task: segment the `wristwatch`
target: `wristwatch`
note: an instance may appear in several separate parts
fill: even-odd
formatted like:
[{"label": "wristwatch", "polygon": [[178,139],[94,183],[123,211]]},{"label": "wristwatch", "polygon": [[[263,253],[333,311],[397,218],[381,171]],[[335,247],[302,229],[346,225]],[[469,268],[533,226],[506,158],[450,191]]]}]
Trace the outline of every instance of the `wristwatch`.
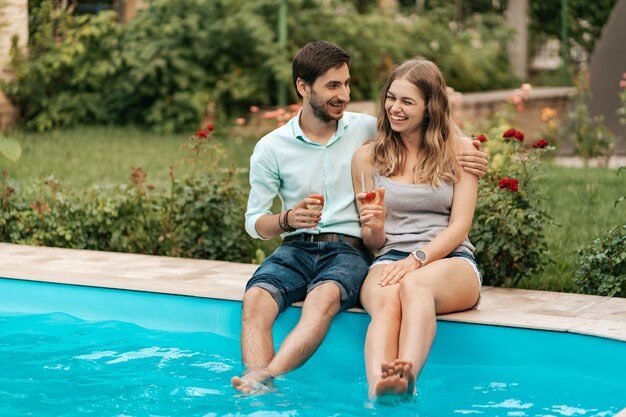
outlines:
[{"label": "wristwatch", "polygon": [[411,253],[413,256],[422,266],[427,262],[428,258],[427,254],[422,250],[416,250]]}]

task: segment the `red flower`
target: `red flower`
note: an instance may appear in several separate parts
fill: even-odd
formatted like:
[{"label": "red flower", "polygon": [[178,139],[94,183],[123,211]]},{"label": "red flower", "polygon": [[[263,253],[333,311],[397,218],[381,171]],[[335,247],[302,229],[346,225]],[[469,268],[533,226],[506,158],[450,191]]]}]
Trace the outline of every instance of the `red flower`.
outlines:
[{"label": "red flower", "polygon": [[520,141],[520,142],[524,140],[524,134],[520,131],[516,131],[514,134],[514,138],[518,141]]},{"label": "red flower", "polygon": [[542,149],[549,145],[549,142],[545,139],[541,139],[537,141],[533,144],[534,149],[535,148],[540,148]]},{"label": "red flower", "polygon": [[487,141],[487,137],[483,134],[480,135],[475,138],[475,139],[482,143],[486,142]]},{"label": "red flower", "polygon": [[215,128],[215,125],[212,123],[208,123],[205,128],[208,132],[212,132]]},{"label": "red flower", "polygon": [[204,138],[207,137],[207,133],[203,130],[200,130],[196,132],[195,136],[198,137]]},{"label": "red flower", "polygon": [[512,128],[510,128],[504,132],[502,137],[505,138],[510,138],[514,136],[516,132],[516,130]]},{"label": "red flower", "polygon": [[513,192],[517,192],[518,190],[518,180],[514,178],[503,178],[498,181],[499,188],[504,189],[506,188]]}]

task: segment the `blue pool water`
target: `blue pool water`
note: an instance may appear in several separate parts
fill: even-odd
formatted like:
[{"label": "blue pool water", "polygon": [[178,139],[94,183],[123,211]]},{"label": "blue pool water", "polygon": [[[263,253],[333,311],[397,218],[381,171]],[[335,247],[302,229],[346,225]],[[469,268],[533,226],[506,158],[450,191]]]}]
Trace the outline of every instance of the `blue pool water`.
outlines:
[{"label": "blue pool water", "polygon": [[[355,313],[344,313],[336,319],[324,344],[308,364],[278,380],[279,393],[260,397],[239,397],[230,387],[230,378],[241,371],[239,355],[240,303],[236,302],[0,279],[0,416],[72,416],[85,415],[122,416],[160,415],[165,416],[438,416],[612,416],[626,406],[626,343],[587,336],[487,326],[440,322],[433,350],[418,384],[419,395],[415,401],[397,406],[380,406],[367,400],[362,349],[368,316]],[[280,341],[298,318],[299,310],[291,307],[275,325],[276,339]]]}]

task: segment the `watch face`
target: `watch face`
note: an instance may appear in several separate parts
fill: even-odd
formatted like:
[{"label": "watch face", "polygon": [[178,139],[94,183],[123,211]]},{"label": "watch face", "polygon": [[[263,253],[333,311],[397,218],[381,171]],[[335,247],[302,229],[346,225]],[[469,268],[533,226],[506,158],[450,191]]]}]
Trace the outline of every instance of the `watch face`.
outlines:
[{"label": "watch face", "polygon": [[426,253],[420,250],[418,250],[414,252],[416,258],[421,261],[423,262],[424,261],[427,259]]}]

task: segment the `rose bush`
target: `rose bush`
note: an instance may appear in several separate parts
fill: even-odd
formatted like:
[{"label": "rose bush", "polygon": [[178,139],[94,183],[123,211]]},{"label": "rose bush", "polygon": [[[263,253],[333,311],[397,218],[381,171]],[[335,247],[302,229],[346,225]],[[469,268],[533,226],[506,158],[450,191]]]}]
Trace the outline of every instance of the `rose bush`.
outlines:
[{"label": "rose bush", "polygon": [[541,271],[550,260],[547,254],[547,246],[543,229],[546,224],[552,221],[547,212],[542,209],[542,198],[538,185],[541,181],[541,161],[545,153],[553,149],[545,140],[536,142],[534,148],[524,145],[524,133],[513,128],[502,131],[502,127],[496,126],[483,136],[483,148],[489,155],[490,160],[488,173],[480,184],[476,210],[470,238],[476,247],[475,255],[486,285],[515,286],[524,278]]}]

